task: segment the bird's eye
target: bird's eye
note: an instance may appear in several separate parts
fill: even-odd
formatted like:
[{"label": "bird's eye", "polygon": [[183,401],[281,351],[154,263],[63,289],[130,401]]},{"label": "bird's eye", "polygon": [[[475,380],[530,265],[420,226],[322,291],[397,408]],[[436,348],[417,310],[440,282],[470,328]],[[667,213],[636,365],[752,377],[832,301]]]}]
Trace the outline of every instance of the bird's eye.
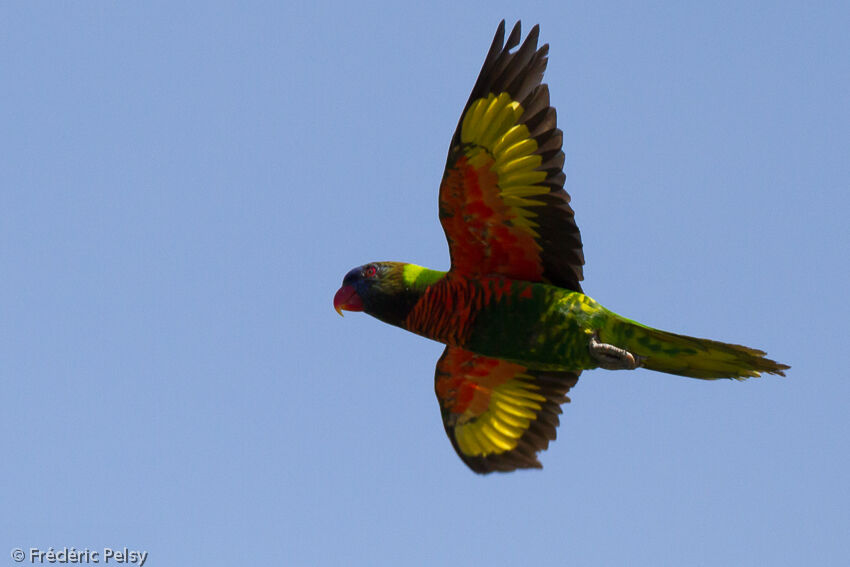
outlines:
[{"label": "bird's eye", "polygon": [[366,278],[370,278],[370,279],[375,277],[377,273],[377,269],[375,266],[371,265],[365,268],[363,273]]}]

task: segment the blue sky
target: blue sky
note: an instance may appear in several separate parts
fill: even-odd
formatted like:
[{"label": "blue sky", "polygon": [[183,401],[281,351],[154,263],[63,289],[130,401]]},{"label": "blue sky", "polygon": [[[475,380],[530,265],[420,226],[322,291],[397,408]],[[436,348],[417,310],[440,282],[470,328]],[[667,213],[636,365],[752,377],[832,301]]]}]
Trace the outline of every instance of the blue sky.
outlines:
[{"label": "blue sky", "polygon": [[[0,7],[0,401],[0,554],[22,548],[127,548],[149,551],[146,565],[572,564],[577,565],[839,565],[849,556],[847,366],[850,150],[850,10],[845,3],[678,3],[517,2],[340,3],[17,3]],[[585,292],[615,311],[659,328],[759,347],[793,367],[786,378],[705,382],[647,372],[586,372],[572,392],[556,442],[541,456],[544,470],[478,477],[464,468],[445,437],[433,391],[433,369],[442,347],[357,313],[339,319],[330,303],[345,271],[370,260],[405,260],[445,270],[449,257],[437,216],[437,192],[449,139],[501,18],[541,24],[541,38],[552,45],[547,79],[565,137],[567,183],[585,243]]]}]

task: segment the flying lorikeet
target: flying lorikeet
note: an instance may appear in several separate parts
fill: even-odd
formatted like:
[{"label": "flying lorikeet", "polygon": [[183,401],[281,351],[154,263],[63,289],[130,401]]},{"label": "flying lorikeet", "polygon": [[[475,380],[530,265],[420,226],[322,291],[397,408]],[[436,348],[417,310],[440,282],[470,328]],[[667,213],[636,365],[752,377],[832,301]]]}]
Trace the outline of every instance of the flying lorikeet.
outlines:
[{"label": "flying lorikeet", "polygon": [[536,455],[555,439],[561,408],[582,370],[643,368],[700,379],[748,378],[764,372],[782,375],[789,366],[767,359],[761,350],[656,330],[616,314],[582,293],[583,244],[564,187],[562,137],[543,77],[549,46],[537,47],[539,28],[535,25],[521,46],[519,21],[504,43],[505,21],[501,22],[451,142],[439,194],[439,216],[449,244],[452,267],[446,272],[400,262],[374,262],[349,270],[334,298],[335,310],[364,311],[380,320],[448,345],[436,366],[435,389],[447,435],[460,458],[476,473],[541,467]]}]

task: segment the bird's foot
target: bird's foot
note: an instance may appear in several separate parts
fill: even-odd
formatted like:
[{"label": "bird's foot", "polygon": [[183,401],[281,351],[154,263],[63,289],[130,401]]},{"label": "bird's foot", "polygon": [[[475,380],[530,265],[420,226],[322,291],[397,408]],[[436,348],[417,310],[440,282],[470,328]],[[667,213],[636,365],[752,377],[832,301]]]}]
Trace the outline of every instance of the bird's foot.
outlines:
[{"label": "bird's foot", "polygon": [[599,367],[610,370],[632,370],[644,365],[645,357],[634,354],[626,350],[610,344],[600,342],[598,333],[594,332],[589,341],[589,351],[591,355],[598,363]]}]

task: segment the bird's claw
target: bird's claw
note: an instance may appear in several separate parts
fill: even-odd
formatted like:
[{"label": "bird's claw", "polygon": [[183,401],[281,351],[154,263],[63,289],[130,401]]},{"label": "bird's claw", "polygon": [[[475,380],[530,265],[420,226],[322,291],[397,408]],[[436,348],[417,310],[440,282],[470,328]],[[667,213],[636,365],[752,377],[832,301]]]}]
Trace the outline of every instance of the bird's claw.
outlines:
[{"label": "bird's claw", "polygon": [[589,351],[591,355],[598,363],[599,367],[610,370],[632,370],[644,365],[645,357],[634,354],[626,350],[607,343],[602,343],[599,339],[598,332],[594,332],[591,337],[589,343]]}]

